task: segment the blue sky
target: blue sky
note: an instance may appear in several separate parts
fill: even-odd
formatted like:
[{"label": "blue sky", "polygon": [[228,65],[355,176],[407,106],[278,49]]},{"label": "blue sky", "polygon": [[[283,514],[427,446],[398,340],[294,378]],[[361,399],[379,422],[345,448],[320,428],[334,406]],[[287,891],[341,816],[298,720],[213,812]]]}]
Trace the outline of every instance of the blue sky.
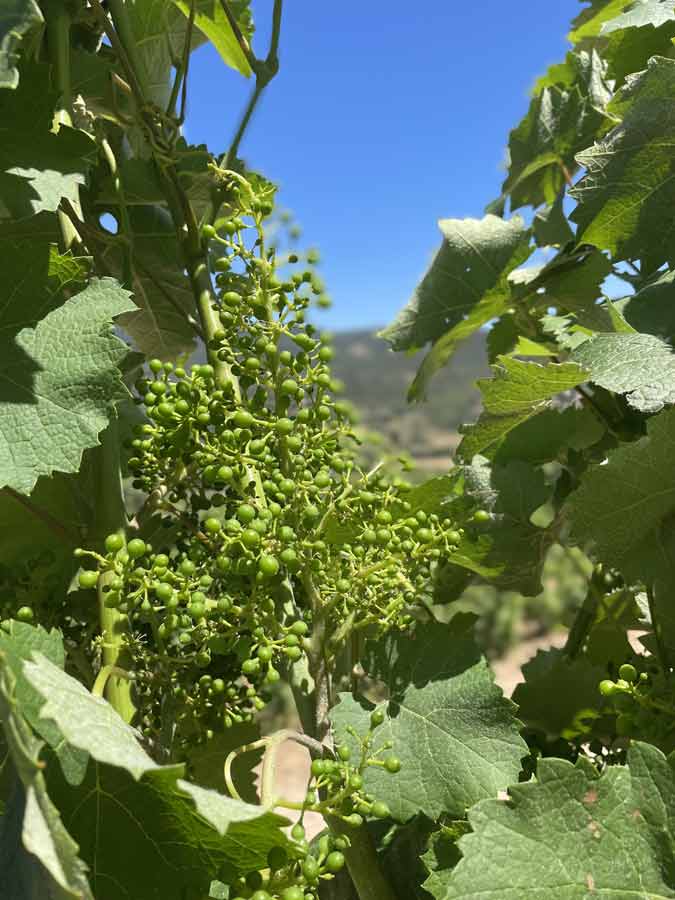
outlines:
[{"label": "blue sky", "polygon": [[[389,321],[407,300],[439,241],[436,220],[447,217],[482,216],[485,205],[499,193],[507,134],[528,108],[528,92],[537,75],[564,56],[569,22],[581,7],[578,0],[474,0],[468,3],[446,0],[415,4],[398,0],[286,0],[280,49],[281,69],[262,99],[240,151],[247,162],[281,185],[280,202],[293,212],[303,230],[303,243],[321,249],[321,274],[334,301],[334,309],[321,315],[321,323],[332,328],[373,328]],[[227,70],[211,47],[204,47],[193,58],[186,136],[192,143],[206,142],[213,151],[225,149],[251,86],[243,77]],[[271,0],[253,0],[258,56],[266,53]]]}]

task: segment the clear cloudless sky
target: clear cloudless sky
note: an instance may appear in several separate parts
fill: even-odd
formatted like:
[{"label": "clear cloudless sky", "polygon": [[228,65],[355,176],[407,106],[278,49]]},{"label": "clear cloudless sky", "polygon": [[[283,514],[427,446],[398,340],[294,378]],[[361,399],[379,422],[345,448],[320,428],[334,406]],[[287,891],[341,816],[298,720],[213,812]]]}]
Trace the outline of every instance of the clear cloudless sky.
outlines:
[{"label": "clear cloudless sky", "polygon": [[[334,329],[371,328],[387,323],[408,299],[440,240],[436,223],[439,218],[481,216],[487,203],[499,194],[508,132],[527,111],[529,89],[545,67],[565,57],[569,21],[582,8],[577,0],[468,0],[433,0],[418,4],[394,0],[285,0],[280,49],[281,69],[263,96],[239,152],[249,164],[280,185],[280,204],[291,211],[304,231],[301,244],[321,249],[321,274],[334,301],[333,309],[321,315],[321,323]],[[211,47],[203,47],[193,57],[186,137],[192,143],[205,142],[215,152],[226,149],[252,84],[224,66]],[[252,0],[257,29],[253,42],[258,56],[266,55],[272,0]]]}]

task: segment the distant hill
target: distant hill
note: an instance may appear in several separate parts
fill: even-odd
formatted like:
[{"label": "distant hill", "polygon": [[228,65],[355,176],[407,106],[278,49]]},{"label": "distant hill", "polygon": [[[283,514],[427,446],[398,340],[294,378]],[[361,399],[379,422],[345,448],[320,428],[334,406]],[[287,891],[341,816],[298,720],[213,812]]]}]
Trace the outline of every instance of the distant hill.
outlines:
[{"label": "distant hill", "polygon": [[386,343],[368,331],[337,332],[334,337],[335,358],[332,363],[334,374],[344,382],[346,398],[356,406],[361,414],[361,424],[383,433],[394,448],[409,452],[424,469],[441,469],[447,467],[452,451],[460,440],[457,431],[460,424],[474,420],[480,411],[480,393],[475,387],[475,381],[490,374],[486,356],[485,335],[479,332],[459,347],[449,366],[440,371],[431,382],[427,402],[409,404],[405,396],[424,355],[423,351],[412,357],[390,351]]}]

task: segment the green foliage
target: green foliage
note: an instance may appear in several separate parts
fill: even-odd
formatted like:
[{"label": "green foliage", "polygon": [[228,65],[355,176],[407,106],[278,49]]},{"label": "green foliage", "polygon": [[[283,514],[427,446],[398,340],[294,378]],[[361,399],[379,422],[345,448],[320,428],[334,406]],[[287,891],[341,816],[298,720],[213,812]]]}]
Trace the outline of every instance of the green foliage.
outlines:
[{"label": "green foliage", "polygon": [[[446,627],[435,625],[417,630],[414,641],[403,638],[375,644],[365,653],[365,667],[370,676],[384,682],[389,696],[386,721],[378,735],[391,742],[401,760],[401,774],[392,780],[384,767],[368,770],[365,785],[372,793],[386,801],[394,818],[402,822],[421,813],[434,821],[443,813],[461,818],[469,807],[483,797],[490,797],[505,787],[518,771],[526,748],[519,735],[512,704],[502,696],[471,638],[464,635],[451,636]],[[333,727],[339,740],[350,727],[360,733],[372,712],[349,695],[343,695],[332,713]]]},{"label": "green foliage", "polygon": [[394,350],[418,349],[430,341],[433,345],[411,387],[410,397],[418,397],[423,394],[432,375],[445,364],[458,344],[491,319],[506,309],[510,295],[508,274],[528,256],[528,237],[521,219],[517,217],[507,223],[489,214],[483,220],[440,220],[439,226],[444,236],[444,241],[431,266],[409,303],[401,312],[395,322],[381,333]]},{"label": "green foliage", "polygon": [[[673,803],[675,624],[674,384],[672,132],[674,5],[656,0],[593,0],[573,22],[570,53],[536,82],[527,114],[510,134],[507,174],[499,196],[482,219],[441,219],[442,246],[409,303],[382,335],[395,351],[428,350],[408,395],[430,395],[431,417],[468,417],[454,467],[415,485],[390,463],[371,465],[330,363],[335,355],[354,395],[377,378],[367,341],[332,341],[314,325],[313,308],[329,305],[314,251],[300,252],[275,209],[276,187],[238,158],[252,112],[277,69],[282,3],[275,0],[268,52],[258,56],[248,2],[165,0],[39,4],[16,0],[0,12],[0,619],[0,894],[11,899],[186,900],[419,900],[482,897],[674,896]],[[229,146],[214,151],[182,137],[191,53],[206,41],[254,86]],[[541,650],[527,665],[510,701],[496,685],[479,643],[494,655],[530,619],[570,627],[563,646]],[[312,756],[305,797],[288,799],[278,779],[280,747],[291,739]],[[483,373],[483,345],[493,370],[478,382],[484,408],[477,417],[456,384],[433,379],[458,350],[461,371]],[[294,705],[303,733],[275,728],[268,702],[282,696]],[[309,843],[304,815],[322,815],[326,829]]]},{"label": "green foliage", "polygon": [[541,760],[535,781],[509,788],[511,802],[485,800],[473,809],[468,817],[473,832],[459,840],[463,857],[457,868],[434,880],[434,896],[440,900],[477,898],[489,891],[502,898],[515,895],[551,900],[592,895],[634,897],[673,897],[671,835],[673,810],[673,772],[668,760],[656,749],[646,744],[634,743],[625,766],[613,766],[600,776],[589,764],[581,761],[575,766],[561,759]]}]

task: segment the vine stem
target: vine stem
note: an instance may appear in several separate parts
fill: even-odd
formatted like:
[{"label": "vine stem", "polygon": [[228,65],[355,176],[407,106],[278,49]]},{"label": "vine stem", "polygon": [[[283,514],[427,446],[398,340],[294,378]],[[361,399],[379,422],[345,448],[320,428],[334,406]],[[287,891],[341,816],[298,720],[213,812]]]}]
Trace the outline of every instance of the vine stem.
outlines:
[{"label": "vine stem", "polygon": [[[101,574],[97,587],[102,655],[102,671],[107,668],[109,673],[105,681],[103,695],[126,722],[131,722],[135,714],[135,708],[132,697],[132,685],[126,673],[130,666],[130,660],[125,641],[130,631],[128,618],[115,608],[106,607],[107,587],[116,574],[112,570]],[[96,481],[98,492],[96,507],[96,527],[98,540],[102,542],[106,534],[117,532],[124,534],[126,516],[120,469],[119,442],[119,430],[117,420],[113,419],[104,435],[98,458]],[[118,674],[119,670],[126,671],[123,677]]]},{"label": "vine stem", "polygon": [[[310,573],[305,573],[303,581],[313,612],[312,646],[309,651],[310,663],[309,669],[314,682],[314,689],[310,698],[302,695],[302,685],[291,684],[297,708],[305,729],[313,739],[323,746],[329,742],[330,722],[328,716],[331,704],[330,671],[326,657],[325,646],[327,635],[322,600],[314,585]],[[372,838],[364,827],[354,828],[337,817],[327,817],[327,822],[332,832],[348,837],[350,845],[344,852],[347,867],[359,900],[396,900],[392,887],[382,872]],[[313,699],[313,716],[307,716],[307,703]],[[321,755],[310,750],[314,757]]]}]

